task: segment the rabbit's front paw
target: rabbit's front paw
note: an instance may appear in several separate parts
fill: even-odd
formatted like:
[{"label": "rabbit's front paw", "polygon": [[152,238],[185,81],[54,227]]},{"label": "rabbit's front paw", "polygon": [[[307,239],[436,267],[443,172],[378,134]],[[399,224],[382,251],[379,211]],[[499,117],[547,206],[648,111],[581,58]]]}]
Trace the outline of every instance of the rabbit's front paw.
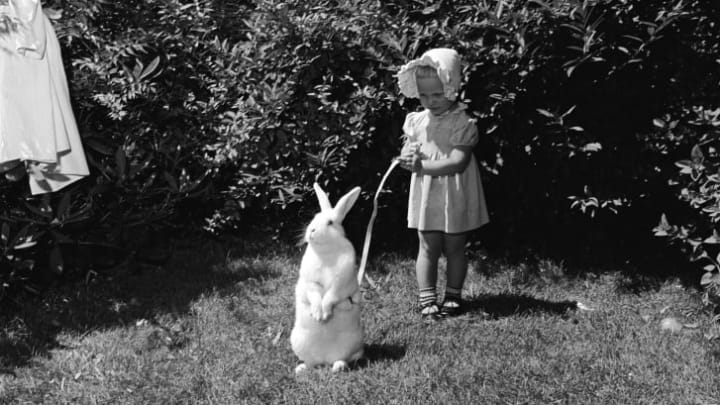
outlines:
[{"label": "rabbit's front paw", "polygon": [[322,311],[321,318],[320,320],[323,322],[328,320],[331,316],[333,311],[333,305],[332,305],[328,302],[323,302],[322,306],[321,307]]},{"label": "rabbit's front paw", "polygon": [[320,304],[316,305],[311,305],[310,308],[310,314],[312,318],[318,321],[322,321],[323,312]]},{"label": "rabbit's front paw", "polygon": [[327,321],[331,316],[332,314],[332,310],[325,312],[323,311],[321,315],[320,321],[323,322]]}]

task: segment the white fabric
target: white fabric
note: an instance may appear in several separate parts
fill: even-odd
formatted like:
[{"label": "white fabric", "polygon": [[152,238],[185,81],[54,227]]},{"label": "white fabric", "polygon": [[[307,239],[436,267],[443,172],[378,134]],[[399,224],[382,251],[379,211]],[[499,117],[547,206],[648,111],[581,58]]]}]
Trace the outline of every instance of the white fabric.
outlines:
[{"label": "white fabric", "polygon": [[5,35],[0,35],[0,166],[9,166],[14,161],[24,161],[28,167],[31,192],[37,194],[59,190],[89,174],[88,168],[79,133],[72,109],[58,41],[51,24],[42,11],[38,0],[9,0],[11,17],[20,21],[18,30]]},{"label": "white fabric", "polygon": [[[474,156],[471,152],[469,164],[464,171],[446,176],[434,176],[412,173],[409,195],[408,212],[408,227],[422,231],[441,231],[447,233],[460,233],[479,228],[489,222],[489,218],[479,168]],[[458,146],[474,146],[480,140],[475,122],[466,112],[466,106],[459,102],[455,107],[441,115],[437,116],[426,109],[419,112],[412,112],[407,115],[403,128],[404,142],[420,143],[419,152],[423,159],[439,160],[448,158],[452,150]]]},{"label": "white fabric", "polygon": [[416,67],[423,66],[430,66],[436,69],[439,79],[443,84],[445,97],[451,101],[455,101],[459,93],[462,76],[462,63],[460,55],[454,49],[444,48],[435,48],[426,52],[419,58],[413,60],[402,66],[397,75],[400,92],[407,97],[412,98],[418,98],[418,93],[415,75]]}]

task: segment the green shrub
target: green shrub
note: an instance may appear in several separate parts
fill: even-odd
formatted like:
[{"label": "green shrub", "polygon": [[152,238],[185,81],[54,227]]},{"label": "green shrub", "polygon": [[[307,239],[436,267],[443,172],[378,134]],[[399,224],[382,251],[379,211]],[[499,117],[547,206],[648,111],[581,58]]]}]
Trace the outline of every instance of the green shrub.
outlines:
[{"label": "green shrub", "polygon": [[[671,174],[676,150],[653,131],[652,120],[703,94],[715,76],[713,53],[695,49],[712,31],[709,20],[716,7],[707,2],[680,3],[668,1],[650,4],[641,1],[483,2],[396,1],[392,2],[277,1],[256,3],[245,22],[256,35],[236,43],[243,56],[228,53],[249,84],[229,114],[244,126],[229,130],[215,151],[219,162],[234,161],[236,169],[225,193],[246,212],[264,212],[262,217],[283,220],[308,217],[303,200],[315,178],[340,191],[358,183],[371,192],[397,148],[397,138],[404,113],[417,107],[417,102],[397,96],[393,73],[406,61],[435,46],[457,47],[467,60],[465,98],[479,119],[479,128],[487,134],[476,152],[484,168],[497,239],[506,245],[546,243],[565,255],[597,240],[583,237],[606,229],[605,244],[630,245],[651,227],[660,206],[672,197],[664,182]],[[404,212],[404,184],[399,180],[389,185],[388,207]],[[388,226],[404,226],[399,219]],[[631,246],[624,254],[636,254]]]},{"label": "green shrub", "polygon": [[[193,213],[183,211],[209,195],[213,187],[209,179],[214,169],[205,163],[201,150],[209,141],[204,128],[205,118],[191,110],[194,106],[186,100],[195,89],[203,89],[193,60],[204,55],[206,44],[199,39],[210,31],[214,20],[209,2],[194,3],[197,14],[191,14],[183,3],[167,1],[155,7],[143,2],[77,1],[58,1],[45,4],[45,11],[51,16],[61,43],[75,112],[91,169],[91,177],[52,195],[32,197],[23,183],[2,183],[1,220],[8,236],[0,277],[4,292],[16,285],[28,287],[21,280],[41,280],[49,269],[59,274],[73,270],[86,271],[101,263],[112,266],[114,259],[123,260],[133,255],[148,242],[148,232],[178,224],[177,218],[184,218],[180,225],[202,224],[203,210]],[[31,248],[21,249],[25,256],[15,255],[15,242],[24,246],[27,241],[37,243]]]},{"label": "green shrub", "polygon": [[[677,161],[678,177],[670,182],[678,189],[678,198],[689,206],[690,213],[672,218],[677,225],[671,225],[667,216],[663,214],[660,222],[654,229],[655,236],[666,238],[670,244],[677,245],[692,262],[696,262],[701,270],[700,284],[705,286],[704,303],[720,311],[720,230],[718,226],[720,218],[720,108],[709,109],[698,107],[685,111],[686,116],[668,123],[659,119],[656,124],[674,138],[682,139],[691,133],[691,139],[697,138],[696,134],[701,134],[691,151],[691,158]],[[715,318],[715,322],[720,322],[720,313]]]}]

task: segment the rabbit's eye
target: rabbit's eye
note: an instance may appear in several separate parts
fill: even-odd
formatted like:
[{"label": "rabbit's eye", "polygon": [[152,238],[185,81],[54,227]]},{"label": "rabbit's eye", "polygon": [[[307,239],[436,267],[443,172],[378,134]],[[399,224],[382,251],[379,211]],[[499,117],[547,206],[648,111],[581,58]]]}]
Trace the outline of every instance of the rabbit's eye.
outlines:
[{"label": "rabbit's eye", "polygon": [[329,225],[333,225],[334,221],[333,223],[333,220],[328,220],[327,224]]}]

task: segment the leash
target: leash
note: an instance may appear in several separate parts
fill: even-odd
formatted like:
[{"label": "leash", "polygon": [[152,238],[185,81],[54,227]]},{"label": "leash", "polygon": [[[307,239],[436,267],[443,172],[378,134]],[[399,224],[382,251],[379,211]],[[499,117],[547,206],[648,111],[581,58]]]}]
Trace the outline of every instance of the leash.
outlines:
[{"label": "leash", "polygon": [[374,197],[373,204],[373,210],[367,227],[361,259],[357,279],[360,286],[364,277],[367,279],[369,284],[374,288],[376,288],[374,281],[369,276],[365,275],[365,268],[367,263],[367,259],[372,233],[373,224],[377,215],[378,205],[378,199],[385,182],[392,171],[400,162],[396,159],[393,159],[392,163],[383,176]]}]

